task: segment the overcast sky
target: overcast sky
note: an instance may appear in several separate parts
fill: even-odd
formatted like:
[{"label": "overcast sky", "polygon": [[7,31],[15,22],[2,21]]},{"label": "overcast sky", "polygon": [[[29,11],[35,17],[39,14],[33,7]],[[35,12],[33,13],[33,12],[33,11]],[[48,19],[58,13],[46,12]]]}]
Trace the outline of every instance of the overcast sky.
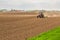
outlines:
[{"label": "overcast sky", "polygon": [[43,9],[56,10],[60,10],[60,0],[0,0],[0,9],[17,9],[30,10]]}]

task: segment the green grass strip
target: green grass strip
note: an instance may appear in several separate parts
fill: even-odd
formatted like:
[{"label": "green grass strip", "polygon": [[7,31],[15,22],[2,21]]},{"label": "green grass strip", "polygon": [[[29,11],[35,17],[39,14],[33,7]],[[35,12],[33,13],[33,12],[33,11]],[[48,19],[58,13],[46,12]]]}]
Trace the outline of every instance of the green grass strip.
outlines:
[{"label": "green grass strip", "polygon": [[34,37],[26,39],[29,40],[60,40],[60,26],[57,26],[57,28],[50,30],[47,32],[42,33]]}]

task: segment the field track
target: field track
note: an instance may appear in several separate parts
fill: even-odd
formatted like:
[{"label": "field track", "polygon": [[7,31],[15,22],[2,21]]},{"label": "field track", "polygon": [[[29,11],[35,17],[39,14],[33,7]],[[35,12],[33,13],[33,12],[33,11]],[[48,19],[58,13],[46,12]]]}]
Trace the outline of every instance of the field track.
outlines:
[{"label": "field track", "polygon": [[0,16],[0,40],[25,40],[30,37],[37,35],[41,33],[49,30],[57,26],[60,26],[60,17],[57,17],[53,18],[55,17],[51,18],[53,17],[49,18],[37,18],[34,16],[30,17],[32,16],[28,17],[25,17],[15,16]]}]

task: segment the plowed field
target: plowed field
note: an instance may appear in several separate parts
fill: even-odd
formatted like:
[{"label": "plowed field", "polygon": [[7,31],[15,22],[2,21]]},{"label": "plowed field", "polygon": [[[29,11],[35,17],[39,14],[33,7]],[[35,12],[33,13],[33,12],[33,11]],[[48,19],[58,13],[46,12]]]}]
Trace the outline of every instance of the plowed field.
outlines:
[{"label": "plowed field", "polygon": [[2,15],[4,16],[0,16],[0,40],[25,40],[30,37],[32,37],[41,33],[49,30],[52,29],[57,26],[60,26],[60,17],[56,17],[44,18],[36,18],[36,16],[25,16],[27,17],[23,16],[24,17],[18,16],[13,16],[7,15],[9,16]]}]

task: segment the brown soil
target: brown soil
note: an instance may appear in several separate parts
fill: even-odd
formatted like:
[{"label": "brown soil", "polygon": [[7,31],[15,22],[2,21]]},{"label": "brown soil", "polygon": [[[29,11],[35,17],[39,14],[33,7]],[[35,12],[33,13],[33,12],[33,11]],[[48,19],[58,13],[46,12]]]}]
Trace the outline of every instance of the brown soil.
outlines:
[{"label": "brown soil", "polygon": [[7,15],[9,16],[0,16],[0,40],[25,40],[30,37],[32,37],[39,34],[43,32],[45,32],[57,26],[60,26],[60,18],[59,17],[51,18],[37,18],[34,16],[30,17],[32,16],[28,17],[23,17],[17,16],[13,16]]}]

